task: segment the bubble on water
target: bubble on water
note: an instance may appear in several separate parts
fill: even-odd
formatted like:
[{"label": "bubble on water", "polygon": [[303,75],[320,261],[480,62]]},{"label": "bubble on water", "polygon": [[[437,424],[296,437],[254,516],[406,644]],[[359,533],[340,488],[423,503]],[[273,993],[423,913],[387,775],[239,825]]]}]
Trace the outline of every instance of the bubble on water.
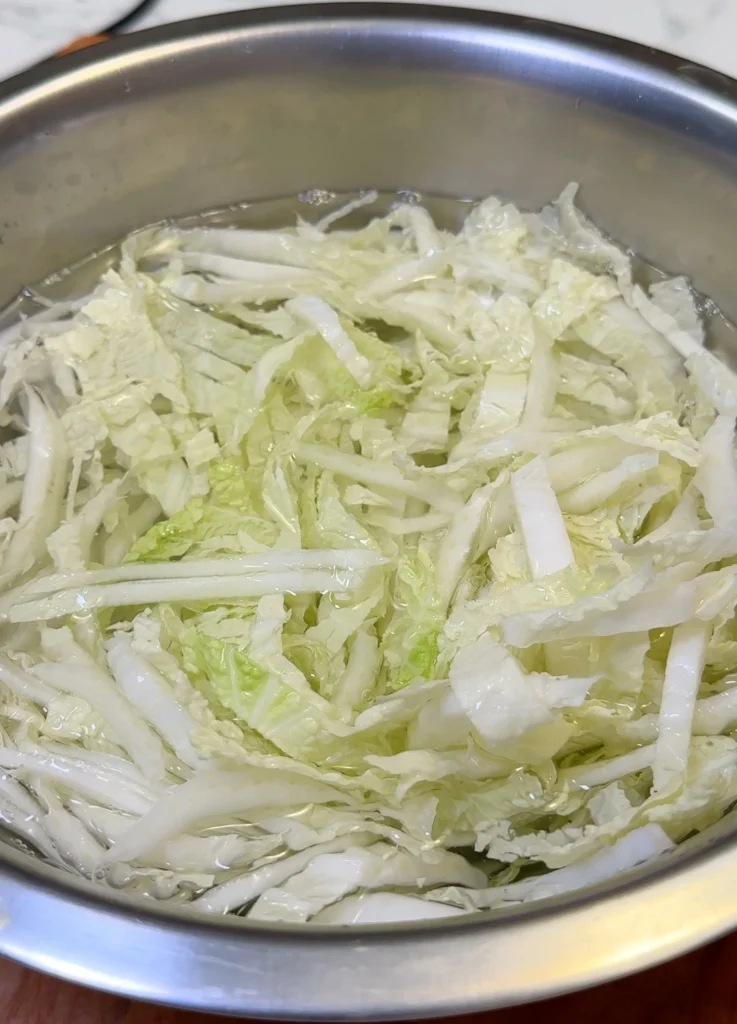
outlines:
[{"label": "bubble on water", "polygon": [[334,201],[337,197],[335,193],[325,189],[313,188],[300,193],[298,197],[299,202],[312,206],[322,206]]},{"label": "bubble on water", "polygon": [[404,204],[413,205],[417,205],[421,204],[423,200],[422,196],[419,192],[408,189],[400,189],[396,194],[399,201]]}]

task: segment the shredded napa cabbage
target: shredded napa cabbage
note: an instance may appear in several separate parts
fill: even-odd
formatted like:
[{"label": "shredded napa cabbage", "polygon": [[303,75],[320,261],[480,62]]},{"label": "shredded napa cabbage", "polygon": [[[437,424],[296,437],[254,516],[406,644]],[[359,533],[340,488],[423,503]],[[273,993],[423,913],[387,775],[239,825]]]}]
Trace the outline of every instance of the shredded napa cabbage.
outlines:
[{"label": "shredded napa cabbage", "polygon": [[457,234],[440,229],[420,206],[403,203],[357,230],[341,229],[341,214],[371,207],[370,194],[318,222],[278,231],[164,226],[137,233],[85,301],[46,309],[4,333],[0,350],[0,630],[0,822],[24,844],[52,863],[103,884],[215,914],[237,912],[258,920],[341,924],[446,917],[568,892],[647,862],[722,816],[737,799],[737,378],[709,352],[693,295],[682,278],[643,289],[634,281],[628,258],[577,212],[573,185],[538,215],[491,198],[475,206]]}]

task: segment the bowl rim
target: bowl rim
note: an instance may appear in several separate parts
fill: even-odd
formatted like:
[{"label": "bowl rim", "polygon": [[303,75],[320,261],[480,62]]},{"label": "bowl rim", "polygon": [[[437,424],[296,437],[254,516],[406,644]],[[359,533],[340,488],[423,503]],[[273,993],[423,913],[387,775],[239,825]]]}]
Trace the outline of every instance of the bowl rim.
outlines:
[{"label": "bowl rim", "polygon": [[[215,36],[233,31],[315,22],[336,21],[343,25],[364,19],[377,20],[387,23],[410,21],[495,31],[509,35],[529,36],[542,35],[549,41],[585,48],[639,64],[651,70],[662,71],[725,98],[737,101],[737,78],[696,61],[663,49],[612,34],[550,19],[510,13],[489,8],[469,8],[460,4],[414,0],[308,0],[301,2],[249,7],[241,10],[186,19],[108,36],[92,47],[66,52],[36,64],[0,81],[0,105],[5,104],[35,87],[62,80],[80,68],[103,67],[122,55],[162,48],[171,43],[192,41],[197,37]],[[0,120],[5,115],[0,107]]]},{"label": "bowl rim", "polygon": [[[737,907],[728,900],[737,854],[737,836],[730,817],[660,861],[602,885],[525,908],[480,914],[455,921],[342,929],[253,924],[239,918],[204,920],[190,911],[157,906],[61,873],[19,851],[0,847],[0,953],[36,969],[117,994],[194,1009],[275,1019],[405,1019],[473,1012],[542,999],[600,983],[654,965],[722,935],[737,925]],[[421,3],[331,2],[264,8],[198,18],[137,32],[41,64],[0,83],[0,130],[4,120],[73,86],[79,75],[95,71],[102,77],[127,56],[151,59],[222,36],[303,24],[411,23],[496,33],[509,38],[540,38],[663,75],[687,92],[695,90],[710,101],[723,101],[737,120],[737,82],[722,73],[652,47],[581,28],[518,15]],[[282,968],[286,956],[295,985],[284,985]],[[330,956],[327,990],[318,984]]]}]

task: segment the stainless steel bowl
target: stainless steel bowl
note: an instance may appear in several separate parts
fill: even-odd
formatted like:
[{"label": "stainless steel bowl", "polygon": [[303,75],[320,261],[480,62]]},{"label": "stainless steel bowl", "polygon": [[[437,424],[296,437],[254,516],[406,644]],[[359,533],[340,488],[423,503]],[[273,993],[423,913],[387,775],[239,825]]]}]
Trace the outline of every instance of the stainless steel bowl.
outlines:
[{"label": "stainless steel bowl", "polygon": [[[584,206],[603,228],[648,259],[673,272],[683,272],[736,321],[737,84],[715,73],[652,50],[572,29],[519,18],[422,6],[355,4],[273,9],[197,21],[116,42],[28,73],[0,87],[0,306],[20,289],[147,222],[258,197],[293,195],[307,187],[409,189],[458,197],[500,193],[528,205],[542,204],[570,180],[581,181]],[[214,1011],[310,1019],[418,1017],[477,1010],[549,996],[644,968],[737,926],[737,834],[731,819],[682,847],[668,861],[589,892],[527,908],[443,924],[354,930],[348,933],[250,925],[239,919],[210,922],[104,893],[7,847],[0,854],[0,952],[58,976],[136,997]]]}]

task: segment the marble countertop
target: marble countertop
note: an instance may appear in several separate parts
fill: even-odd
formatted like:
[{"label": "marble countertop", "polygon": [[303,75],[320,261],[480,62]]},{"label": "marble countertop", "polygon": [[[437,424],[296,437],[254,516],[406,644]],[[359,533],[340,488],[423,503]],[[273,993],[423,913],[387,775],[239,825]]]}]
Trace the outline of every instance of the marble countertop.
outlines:
[{"label": "marble countertop", "polygon": [[[568,0],[461,0],[464,6],[487,7],[576,24],[628,38],[674,52],[737,77],[737,0]],[[94,34],[121,17],[133,6],[134,0],[0,0],[0,78],[6,77],[54,53],[80,36]],[[251,4],[246,0],[158,0],[148,12],[134,24],[137,29],[186,18],[255,6],[276,5],[284,0],[258,0]]]}]

